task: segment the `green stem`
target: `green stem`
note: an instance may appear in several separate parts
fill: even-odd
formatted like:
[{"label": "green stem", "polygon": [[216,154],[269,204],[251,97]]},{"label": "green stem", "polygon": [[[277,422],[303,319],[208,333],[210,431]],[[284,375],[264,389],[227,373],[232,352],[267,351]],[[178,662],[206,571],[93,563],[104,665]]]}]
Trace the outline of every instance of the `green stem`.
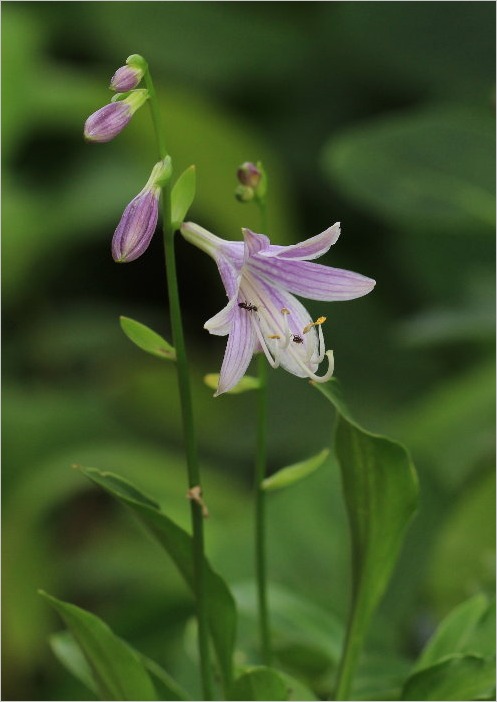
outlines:
[{"label": "green stem", "polygon": [[[186,448],[186,453],[189,489],[200,485],[200,474],[198,462],[189,372],[184,336],[178,287],[174,245],[174,233],[171,223],[171,182],[169,179],[162,188],[163,234],[169,304],[173,342],[176,352],[176,361],[184,440]],[[209,649],[209,638],[205,589],[204,546],[203,518],[201,505],[194,499],[190,500],[193,544],[193,566],[198,625],[198,640],[203,696],[203,700],[214,700],[213,693]],[[164,142],[161,135],[158,103],[149,70],[145,74],[145,80],[150,95],[149,99],[160,158],[164,159],[167,155]]]},{"label": "green stem", "polygon": [[261,485],[266,473],[267,435],[267,362],[263,354],[258,355],[258,372],[260,383],[260,387],[257,392],[258,399],[257,442],[255,472],[255,545],[256,575],[259,617],[260,640],[262,659],[266,665],[271,665],[271,646],[267,596],[266,535],[265,525],[266,521],[265,504],[265,492]]},{"label": "green stem", "polygon": [[363,644],[364,632],[364,628],[362,619],[358,605],[358,598],[354,597],[351,608],[344,645],[338,671],[334,700],[346,701],[350,699],[350,695],[353,676],[355,672]]},{"label": "green stem", "polygon": [[[257,441],[255,471],[255,547],[256,575],[261,653],[263,662],[267,665],[271,665],[272,654],[269,618],[267,587],[266,525],[266,507],[265,503],[266,495],[261,485],[266,475],[267,465],[267,417],[268,393],[267,362],[262,352],[258,357],[258,372],[260,387],[258,391],[257,432]],[[267,234],[267,213],[265,200],[259,200],[259,206],[262,232]]]}]

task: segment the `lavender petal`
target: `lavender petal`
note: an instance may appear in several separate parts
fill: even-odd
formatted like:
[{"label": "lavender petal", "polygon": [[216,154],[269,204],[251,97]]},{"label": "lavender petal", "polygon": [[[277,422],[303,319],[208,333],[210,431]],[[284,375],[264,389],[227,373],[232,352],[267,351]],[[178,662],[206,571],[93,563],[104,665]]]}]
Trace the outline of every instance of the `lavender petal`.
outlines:
[{"label": "lavender petal", "polygon": [[249,314],[241,314],[237,307],[235,311],[232,328],[229,336],[221,369],[218,387],[215,397],[229,390],[236,385],[243,376],[249,364],[255,349],[256,337]]},{"label": "lavender petal", "polygon": [[340,223],[336,223],[321,233],[315,236],[297,244],[289,246],[282,246],[272,245],[265,251],[261,252],[261,255],[270,258],[276,257],[285,260],[305,260],[314,259],[319,257],[328,251],[331,246],[338,240],[340,233]]}]

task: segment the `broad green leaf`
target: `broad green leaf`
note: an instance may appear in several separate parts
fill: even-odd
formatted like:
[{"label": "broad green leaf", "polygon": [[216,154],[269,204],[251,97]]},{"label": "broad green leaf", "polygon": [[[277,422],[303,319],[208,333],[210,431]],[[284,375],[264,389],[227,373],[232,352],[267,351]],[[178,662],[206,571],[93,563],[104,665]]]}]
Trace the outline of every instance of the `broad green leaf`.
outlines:
[{"label": "broad green leaf", "polygon": [[83,653],[92,673],[96,689],[101,698],[107,700],[156,700],[157,696],[152,682],[138,654],[125,642],[114,634],[104,622],[94,615],[74,605],[59,600],[40,590],[41,595],[59,614],[69,628]]},{"label": "broad green leaf", "polygon": [[303,479],[309,475],[315,472],[318,468],[322,466],[329,454],[329,449],[325,448],[317,454],[308,459],[281,469],[266,479],[262,483],[262,488],[267,491],[277,490],[291,485]]},{"label": "broad green leaf", "polygon": [[[255,390],[260,388],[260,380],[256,377],[245,375],[231,390],[227,391],[227,394],[240,394],[250,390]],[[217,390],[220,375],[215,373],[211,373],[204,376],[204,382],[210,389]]]},{"label": "broad green leaf", "polygon": [[260,666],[247,669],[235,682],[229,699],[250,701],[263,700],[316,700],[314,694],[304,685],[286,674],[269,667]]},{"label": "broad green leaf", "polygon": [[457,653],[472,653],[484,656],[495,655],[495,602],[489,603],[488,598],[482,594],[477,594],[454,609],[444,620],[437,629],[423,650],[415,666],[416,671],[423,669],[436,663],[446,656]]},{"label": "broad green leaf", "polygon": [[406,449],[400,444],[387,438],[367,432],[352,420],[340,397],[336,381],[315,385],[332,403],[337,411],[335,435],[335,450],[340,468],[345,502],[350,526],[352,553],[352,592],[351,613],[346,641],[346,655],[342,662],[338,699],[347,699],[351,678],[370,619],[386,587],[399,553],[406,529],[417,507],[418,497],[418,484],[415,471]]},{"label": "broad green leaf", "polygon": [[136,345],[143,350],[151,354],[164,360],[176,360],[176,354],[175,349],[161,336],[142,323],[127,317],[121,316],[120,321],[121,328],[127,337]]},{"label": "broad green leaf", "polygon": [[181,174],[172,188],[171,197],[171,221],[174,229],[178,229],[184,220],[186,215],[194,200],[196,188],[196,170],[193,164]]},{"label": "broad green leaf", "polygon": [[[114,474],[90,468],[80,468],[85,475],[108,492],[131,510],[160,543],[175,563],[190,588],[194,590],[194,573],[192,553],[192,540],[190,535],[176,524],[157,508],[149,498],[143,495],[127,481]],[[205,565],[205,582],[209,625],[224,685],[228,690],[232,677],[232,657],[235,640],[236,626],[236,610],[234,600],[227,586],[220,576],[214,571],[206,560]]]},{"label": "broad green leaf", "polygon": [[487,659],[473,655],[453,655],[434,665],[413,674],[405,684],[401,700],[440,700],[444,701],[457,700],[473,700],[486,697],[495,684],[495,659]]},{"label": "broad green leaf", "polygon": [[324,157],[324,166],[329,175],[356,200],[399,222],[432,223],[453,228],[454,233],[464,233],[467,226],[478,224],[488,225],[493,229],[495,218],[494,186],[495,170],[493,159],[495,137],[491,117],[483,111],[456,108],[432,109],[395,116],[354,128],[345,134],[334,137],[327,146]]},{"label": "broad green leaf", "polygon": [[[62,631],[50,636],[50,645],[55,655],[62,664],[93,693],[98,696],[98,691],[94,681],[91,669],[71,631]],[[187,694],[159,664],[135,650],[128,644],[129,648],[139,657],[144,666],[153,677],[159,700],[185,700],[189,699]]]}]

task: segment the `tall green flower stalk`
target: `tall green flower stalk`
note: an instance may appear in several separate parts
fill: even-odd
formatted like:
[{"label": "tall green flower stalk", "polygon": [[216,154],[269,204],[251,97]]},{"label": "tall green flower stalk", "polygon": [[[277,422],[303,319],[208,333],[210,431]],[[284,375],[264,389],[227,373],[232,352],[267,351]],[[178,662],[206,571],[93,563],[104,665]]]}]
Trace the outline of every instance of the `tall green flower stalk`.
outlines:
[{"label": "tall green flower stalk", "polygon": [[[171,181],[169,177],[162,186],[161,200],[163,220],[163,238],[165,254],[165,262],[173,342],[176,352],[176,360],[184,439],[186,447],[189,493],[193,497],[190,501],[193,544],[193,562],[198,628],[198,642],[203,696],[203,700],[213,700],[213,692],[209,650],[209,636],[207,618],[207,607],[205,587],[204,550],[204,537],[202,504],[198,497],[201,485],[193,411],[189,372],[183,328],[177,277],[174,243],[174,234],[171,219]],[[159,155],[162,160],[168,159],[168,155],[161,127],[160,112],[157,97],[148,65],[145,66],[144,79],[149,95],[149,102]]]},{"label": "tall green flower stalk", "polygon": [[[263,662],[267,665],[271,665],[272,659],[271,633],[269,615],[268,592],[267,561],[266,510],[266,494],[262,486],[267,470],[268,375],[268,365],[262,351],[258,357],[258,373],[259,383],[257,409],[257,437],[255,471],[255,521],[255,568],[257,589],[259,624],[260,648]],[[255,197],[259,208],[262,232],[267,233],[267,213],[264,187],[264,194],[262,198]]]}]

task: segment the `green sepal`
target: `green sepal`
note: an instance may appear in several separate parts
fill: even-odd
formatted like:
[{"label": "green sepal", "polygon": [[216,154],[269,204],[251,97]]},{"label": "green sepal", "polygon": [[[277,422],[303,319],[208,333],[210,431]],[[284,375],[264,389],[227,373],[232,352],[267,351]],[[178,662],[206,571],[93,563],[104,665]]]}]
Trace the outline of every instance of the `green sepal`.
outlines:
[{"label": "green sepal", "polygon": [[[98,690],[94,680],[91,668],[75,638],[70,631],[64,630],[50,636],[49,642],[54,654],[62,665],[98,697]],[[138,655],[147,671],[153,676],[159,700],[188,700],[189,696],[159,664],[127,645]]]},{"label": "green sepal", "polygon": [[303,461],[281,469],[269,477],[263,480],[261,484],[262,489],[268,491],[277,490],[294,484],[315,472],[318,468],[322,466],[329,454],[329,449],[325,448],[317,454]]},{"label": "green sepal", "polygon": [[139,69],[145,73],[148,69],[148,64],[144,57],[138,54],[131,54],[126,60],[126,64],[131,67]]},{"label": "green sepal", "polygon": [[121,315],[120,320],[120,325],[125,335],[137,346],[143,350],[163,360],[176,361],[176,353],[174,348],[161,336],[142,323],[127,317]]},{"label": "green sepal", "polygon": [[[124,641],[114,634],[107,624],[94,615],[72,604],[59,600],[43,591],[39,591],[40,595],[56,610],[72,633],[90,669],[96,689],[100,698],[104,700],[158,700],[154,686],[139,654]],[[77,659],[72,658],[73,664],[77,666]],[[84,674],[87,678],[87,669]]]},{"label": "green sepal", "polygon": [[[158,541],[172,559],[191,590],[195,591],[192,537],[163,513],[155,502],[143,494],[130,483],[117,475],[92,468],[86,468],[79,466],[80,470],[92,481],[101,487],[129,509]],[[205,593],[207,601],[208,623],[219,666],[220,673],[224,689],[229,690],[232,680],[232,658],[236,633],[236,607],[234,599],[224,580],[216,573],[205,558],[204,563]]]},{"label": "green sepal", "polygon": [[[245,375],[236,385],[224,394],[240,394],[252,390],[260,389],[261,384],[259,378],[247,375]],[[220,375],[215,373],[211,373],[204,376],[204,382],[210,389],[217,390]]]},{"label": "green sepal", "polygon": [[193,202],[196,191],[196,170],[195,165],[191,165],[181,174],[172,188],[171,197],[171,221],[173,230],[178,230],[184,220],[187,213]]}]

